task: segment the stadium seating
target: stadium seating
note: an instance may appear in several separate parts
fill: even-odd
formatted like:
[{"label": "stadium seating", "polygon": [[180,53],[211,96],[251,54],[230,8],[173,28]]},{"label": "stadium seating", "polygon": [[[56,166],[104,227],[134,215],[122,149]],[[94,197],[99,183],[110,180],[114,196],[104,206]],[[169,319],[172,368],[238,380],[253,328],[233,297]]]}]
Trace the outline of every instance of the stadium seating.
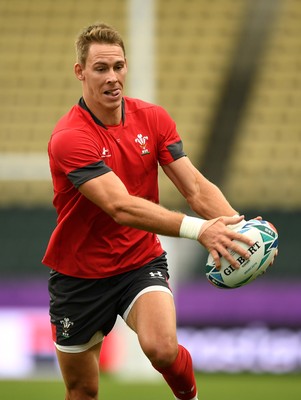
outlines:
[{"label": "stadium seating", "polygon": [[[178,130],[185,144],[185,151],[196,166],[200,165],[208,135],[208,130],[218,98],[236,46],[246,10],[247,2],[239,1],[232,2],[226,1],[215,1],[205,2],[196,0],[180,1],[165,0],[157,2],[157,55],[158,61],[157,68],[157,92],[158,102],[167,108],[177,123]],[[176,207],[183,203],[180,196],[166,177],[160,174],[164,189],[160,192],[163,203]]]},{"label": "stadium seating", "polygon": [[[59,117],[77,101],[81,92],[72,70],[75,57],[72,43],[80,28],[98,20],[103,20],[117,27],[127,43],[128,37],[128,1],[111,0],[107,2],[96,0],[81,1],[77,0],[2,0],[0,4],[0,33],[1,67],[0,82],[2,94],[2,105],[0,109],[0,153],[46,153],[48,139],[53,126]],[[239,135],[232,152],[223,189],[230,201],[238,208],[277,208],[300,209],[301,199],[300,179],[301,175],[301,132],[300,128],[301,82],[300,74],[301,58],[301,3],[297,0],[280,1],[280,8],[263,55],[258,62],[257,74],[242,118]],[[208,138],[209,128],[245,19],[248,1],[240,0],[201,1],[197,0],[155,0],[156,62],[156,101],[168,110],[177,123],[178,130],[185,144],[185,151],[196,165],[200,165]],[[50,181],[37,182],[33,180],[11,181],[2,179],[0,174],[0,206],[22,203],[26,197],[26,205],[51,205]],[[181,197],[165,177],[160,174],[162,203],[171,207],[186,207]]]},{"label": "stadium seating", "polygon": [[[125,36],[126,16],[126,2],[112,0],[103,5],[101,1],[89,0],[83,2],[75,0],[67,0],[62,2],[58,0],[2,0],[0,6],[0,32],[1,66],[0,83],[2,94],[2,105],[0,109],[1,128],[0,133],[0,158],[2,153],[37,153],[41,152],[45,154],[45,168],[48,168],[47,157],[47,145],[50,134],[54,125],[60,116],[79,100],[81,89],[73,74],[73,65],[75,61],[75,53],[73,43],[78,32],[82,27],[97,21],[105,21],[117,26],[120,32]],[[21,180],[10,181],[6,179],[2,179],[0,170],[0,185],[1,189],[0,206],[18,205],[51,205],[52,198],[51,191],[51,185],[50,181]]]},{"label": "stadium seating", "polygon": [[301,198],[301,128],[301,78],[300,74],[301,60],[301,26],[300,22],[301,14],[301,3],[296,0],[280,1],[280,8],[262,58],[258,62],[258,71],[254,85],[249,95],[248,106],[242,119],[239,136],[234,148],[225,185],[225,191],[236,204],[243,208],[256,206],[263,209],[275,209],[300,210]]}]

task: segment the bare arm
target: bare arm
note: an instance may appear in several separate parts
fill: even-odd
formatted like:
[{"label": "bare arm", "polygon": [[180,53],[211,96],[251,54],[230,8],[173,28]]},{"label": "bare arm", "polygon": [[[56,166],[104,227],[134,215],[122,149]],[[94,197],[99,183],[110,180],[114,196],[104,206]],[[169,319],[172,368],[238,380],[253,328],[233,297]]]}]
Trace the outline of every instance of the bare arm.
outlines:
[{"label": "bare arm", "polygon": [[[163,167],[164,172],[172,181],[187,201],[192,210],[202,217],[209,220],[220,217],[217,222],[205,231],[198,239],[201,244],[203,244],[212,255],[218,268],[220,265],[220,255],[224,256],[233,266],[238,267],[238,265],[234,265],[232,260],[230,260],[228,249],[232,249],[243,256],[242,249],[233,245],[233,240],[237,240],[252,245],[245,235],[238,234],[227,228],[227,225],[234,224],[242,220],[242,218],[234,221],[233,216],[239,213],[231,206],[219,188],[204,177],[193,165],[187,157],[183,157],[168,165]],[[244,257],[249,258],[245,253]]]},{"label": "bare arm", "polygon": [[[117,223],[129,226],[163,235],[170,236],[179,237],[180,228],[185,215],[177,212],[171,211],[147,200],[129,194],[126,188],[118,177],[113,172],[109,172],[103,175],[86,182],[79,187],[79,190],[82,194],[112,217]],[[230,217],[224,221],[216,223],[206,230],[206,235],[204,234],[199,240],[211,253],[216,261],[216,265],[220,266],[219,254],[224,255],[233,266],[236,266],[234,258],[230,254],[226,248],[232,249],[243,256],[248,256],[243,249],[232,241],[234,238],[246,241],[246,236],[239,235],[226,228],[225,224],[236,223],[241,219]]]},{"label": "bare arm", "polygon": [[102,209],[114,219],[117,223],[152,232],[168,236],[179,236],[179,230],[184,214],[171,211],[161,206],[142,198],[130,195],[121,180],[116,176],[114,172],[110,172],[86,182],[79,187],[79,191],[86,197]]},{"label": "bare arm", "polygon": [[190,161],[188,157],[183,157],[168,165],[163,167],[163,169],[166,174],[172,181],[187,201],[192,210],[205,219],[210,219],[222,216],[234,216],[238,212],[234,209],[233,209],[218,187],[205,178],[193,165]]}]

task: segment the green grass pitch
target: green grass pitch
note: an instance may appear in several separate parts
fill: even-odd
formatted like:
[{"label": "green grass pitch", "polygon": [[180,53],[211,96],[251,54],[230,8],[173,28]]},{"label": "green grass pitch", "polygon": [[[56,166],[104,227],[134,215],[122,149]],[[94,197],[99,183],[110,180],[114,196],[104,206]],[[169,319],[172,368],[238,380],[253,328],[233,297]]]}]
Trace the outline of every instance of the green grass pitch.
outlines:
[{"label": "green grass pitch", "polygon": [[[256,399],[261,400],[301,400],[301,374],[276,375],[232,374],[198,374],[197,378],[199,390],[199,400],[252,400]],[[100,379],[100,389],[99,400],[116,400],[120,399],[127,400],[172,400],[173,398],[169,389],[163,382],[145,382],[131,383],[120,381],[113,377],[104,375]],[[23,400],[64,400],[64,387],[62,381],[12,381],[0,381],[0,396],[1,400],[10,400],[14,399]]]}]

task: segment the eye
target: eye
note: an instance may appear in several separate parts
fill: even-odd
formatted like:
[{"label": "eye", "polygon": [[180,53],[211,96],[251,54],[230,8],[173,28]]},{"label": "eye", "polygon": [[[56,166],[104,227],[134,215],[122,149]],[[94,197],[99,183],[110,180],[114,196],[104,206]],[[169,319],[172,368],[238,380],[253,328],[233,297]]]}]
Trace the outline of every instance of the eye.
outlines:
[{"label": "eye", "polygon": [[105,72],[107,70],[107,66],[105,65],[96,65],[95,67],[95,71],[100,72]]},{"label": "eye", "polygon": [[117,69],[118,71],[123,69],[124,68],[124,64],[119,64],[115,67],[116,71]]}]

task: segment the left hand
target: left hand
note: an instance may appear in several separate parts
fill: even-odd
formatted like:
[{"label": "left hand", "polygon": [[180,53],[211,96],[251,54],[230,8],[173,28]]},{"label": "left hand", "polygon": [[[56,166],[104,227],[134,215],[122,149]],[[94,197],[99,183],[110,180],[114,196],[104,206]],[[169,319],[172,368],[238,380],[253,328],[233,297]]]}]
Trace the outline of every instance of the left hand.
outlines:
[{"label": "left hand", "polygon": [[[247,221],[243,219],[243,220],[238,223],[234,225],[228,225],[228,229],[229,227],[232,231],[233,230],[240,227],[241,226],[243,226]],[[272,266],[274,264],[275,260],[275,259],[278,255],[278,249],[277,249],[274,256],[272,261],[271,262],[269,266]],[[261,221],[262,219],[261,215],[251,219],[253,220],[257,220]]]},{"label": "left hand", "polygon": [[[230,253],[231,250],[248,260],[250,256],[249,252],[242,248],[236,241],[245,243],[249,246],[255,245],[254,244],[253,240],[242,234],[229,229],[228,225],[233,225],[238,224],[244,220],[244,216],[228,217],[224,216],[214,220],[210,220],[205,223],[198,240],[203,246],[205,246],[213,258],[217,269],[221,268],[221,263],[220,258],[223,257],[236,269],[238,269],[240,265],[234,257]],[[208,227],[205,227],[207,223]]]}]

